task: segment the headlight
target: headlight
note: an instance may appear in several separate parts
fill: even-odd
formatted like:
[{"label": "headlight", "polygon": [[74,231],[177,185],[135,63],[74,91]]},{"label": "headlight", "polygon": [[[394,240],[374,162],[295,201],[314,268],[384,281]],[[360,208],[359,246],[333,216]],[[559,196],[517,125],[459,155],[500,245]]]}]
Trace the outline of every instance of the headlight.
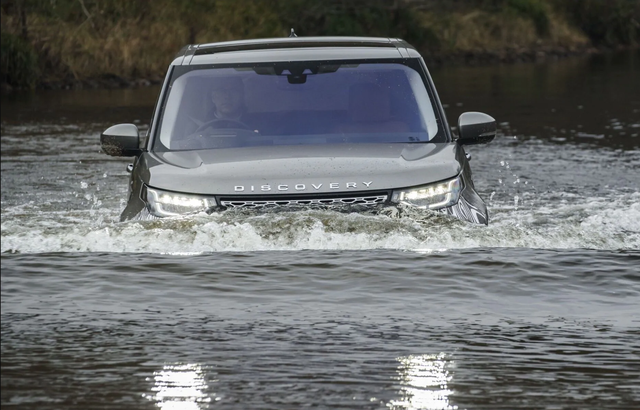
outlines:
[{"label": "headlight", "polygon": [[161,217],[174,216],[205,211],[217,205],[214,198],[197,195],[178,193],[165,191],[145,186],[143,192],[143,200],[147,203],[150,213],[156,216]]},{"label": "headlight", "polygon": [[459,198],[462,187],[462,182],[459,176],[454,179],[440,183],[427,185],[410,189],[394,191],[392,197],[392,202],[408,205],[425,209],[436,209],[451,206],[457,203]]}]

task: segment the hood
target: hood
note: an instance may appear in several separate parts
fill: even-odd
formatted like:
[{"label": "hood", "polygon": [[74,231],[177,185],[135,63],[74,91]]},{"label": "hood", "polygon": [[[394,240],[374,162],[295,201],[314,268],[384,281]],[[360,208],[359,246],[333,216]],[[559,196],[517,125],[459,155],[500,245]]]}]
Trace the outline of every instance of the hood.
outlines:
[{"label": "hood", "polygon": [[220,195],[334,193],[348,191],[374,191],[415,186],[452,178],[460,173],[461,165],[456,156],[456,143],[427,143],[395,144],[347,144],[251,147],[192,151],[178,151],[159,153],[149,153],[149,164],[148,185],[157,188],[188,193]]}]

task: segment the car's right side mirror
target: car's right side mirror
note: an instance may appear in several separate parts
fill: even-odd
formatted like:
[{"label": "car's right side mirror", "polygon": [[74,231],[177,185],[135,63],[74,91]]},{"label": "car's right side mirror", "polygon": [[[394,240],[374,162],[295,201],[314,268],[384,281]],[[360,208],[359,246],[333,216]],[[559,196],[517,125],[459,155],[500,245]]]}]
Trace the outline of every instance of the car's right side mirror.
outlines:
[{"label": "car's right side mirror", "polygon": [[111,127],[104,131],[100,137],[101,146],[104,152],[112,156],[136,156],[140,154],[141,150],[139,147],[139,131],[136,125],[132,124],[119,124]]},{"label": "car's right side mirror", "polygon": [[486,114],[479,112],[466,112],[461,114],[458,120],[459,137],[456,141],[462,145],[467,145],[487,143],[493,140],[496,134],[497,126],[494,118]]}]

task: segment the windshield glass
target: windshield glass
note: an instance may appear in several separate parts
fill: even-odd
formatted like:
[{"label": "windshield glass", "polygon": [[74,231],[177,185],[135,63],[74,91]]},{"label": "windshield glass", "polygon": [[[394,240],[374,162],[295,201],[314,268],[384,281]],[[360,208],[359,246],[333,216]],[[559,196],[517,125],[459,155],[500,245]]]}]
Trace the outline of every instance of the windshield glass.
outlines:
[{"label": "windshield glass", "polygon": [[159,131],[153,149],[157,151],[187,150],[270,145],[361,143],[428,142],[438,135],[438,124],[431,100],[423,79],[418,71],[402,63],[351,62],[345,64],[335,63],[303,62],[264,64],[241,67],[206,68],[198,67],[176,67],[163,105]]}]

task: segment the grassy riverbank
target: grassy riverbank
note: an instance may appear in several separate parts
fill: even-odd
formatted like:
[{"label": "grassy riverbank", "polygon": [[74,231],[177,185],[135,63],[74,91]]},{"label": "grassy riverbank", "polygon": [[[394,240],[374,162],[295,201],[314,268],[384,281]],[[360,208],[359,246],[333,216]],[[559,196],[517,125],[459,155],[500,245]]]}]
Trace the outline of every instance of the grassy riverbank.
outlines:
[{"label": "grassy riverbank", "polygon": [[150,84],[160,81],[175,52],[186,44],[249,38],[283,37],[294,27],[299,36],[336,35],[391,36],[404,38],[418,48],[430,64],[479,64],[537,60],[593,51],[602,48],[632,47],[640,44],[640,0],[354,0],[350,1],[330,0],[312,2],[304,0],[197,0],[186,2],[179,0],[58,0],[54,1],[2,0],[2,31],[1,71],[3,88],[49,88],[116,87]]}]

